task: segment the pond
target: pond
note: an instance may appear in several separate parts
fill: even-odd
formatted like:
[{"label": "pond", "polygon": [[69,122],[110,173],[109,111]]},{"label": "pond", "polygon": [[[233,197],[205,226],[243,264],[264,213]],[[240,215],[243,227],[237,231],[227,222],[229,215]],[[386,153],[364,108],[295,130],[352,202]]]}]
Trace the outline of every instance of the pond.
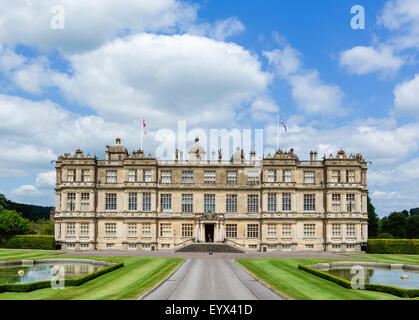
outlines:
[{"label": "pond", "polygon": [[[384,285],[393,286],[406,289],[419,289],[419,270],[392,269],[388,267],[366,266],[361,266],[363,267],[365,283],[377,284]],[[355,270],[352,274],[350,266],[329,266],[331,267],[320,268],[318,269],[331,274],[338,277],[351,281],[355,274]],[[407,274],[407,279],[403,280],[401,276],[406,276]]]},{"label": "pond", "polygon": [[80,277],[94,272],[105,267],[104,265],[82,262],[57,262],[53,263],[45,262],[40,263],[28,264],[0,265],[0,284],[21,284],[39,281],[52,280],[55,275],[60,275],[60,278],[69,279]]}]

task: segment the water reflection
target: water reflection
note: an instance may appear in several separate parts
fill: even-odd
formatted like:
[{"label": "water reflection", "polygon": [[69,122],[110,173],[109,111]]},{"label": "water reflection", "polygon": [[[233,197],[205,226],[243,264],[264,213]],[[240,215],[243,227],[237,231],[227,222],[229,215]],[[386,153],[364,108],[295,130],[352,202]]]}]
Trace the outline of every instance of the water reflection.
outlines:
[{"label": "water reflection", "polygon": [[[80,277],[96,271],[104,267],[103,266],[90,264],[91,263],[55,263],[53,264],[42,263],[38,264],[35,264],[31,266],[24,266],[20,265],[4,266],[0,267],[0,284],[19,284],[53,279],[54,275],[60,274],[66,279],[70,279]],[[18,273],[20,270],[24,270],[24,275],[20,277]]]},{"label": "water reflection", "polygon": [[[419,289],[419,271],[409,270],[391,270],[390,268],[370,267],[364,267],[364,279],[365,283],[379,284],[393,286],[408,289]],[[329,268],[322,268],[321,270],[329,273],[338,277],[351,281],[355,274],[351,272],[351,267],[343,267],[336,266]],[[408,280],[402,280],[401,277],[403,275],[408,275]]]}]

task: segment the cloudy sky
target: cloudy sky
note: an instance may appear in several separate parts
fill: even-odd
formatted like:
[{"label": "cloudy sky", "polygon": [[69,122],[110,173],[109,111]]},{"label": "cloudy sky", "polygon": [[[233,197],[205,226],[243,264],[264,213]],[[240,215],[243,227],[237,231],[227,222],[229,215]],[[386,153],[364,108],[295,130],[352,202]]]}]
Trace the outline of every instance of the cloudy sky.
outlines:
[{"label": "cloudy sky", "polygon": [[[320,155],[334,153],[341,148],[350,153],[362,153],[370,162],[368,180],[370,194],[380,216],[390,212],[419,206],[419,57],[419,0],[387,0],[367,1],[251,0],[233,1],[210,0],[192,1],[168,0],[41,0],[0,1],[0,189],[8,198],[26,203],[53,205],[54,165],[50,163],[60,154],[80,149],[104,157],[104,147],[119,136],[130,151],[140,148],[140,117],[145,117],[149,131],[144,140],[144,149],[153,153],[157,145],[155,132],[163,128],[177,129],[178,120],[186,120],[187,129],[264,129],[264,148],[266,155],[277,147],[276,116],[278,111],[287,124],[288,132],[281,130],[280,143],[282,149],[294,148],[301,159],[309,158],[309,150],[317,150]],[[355,3],[365,7],[365,29],[351,29],[351,8]]]}]

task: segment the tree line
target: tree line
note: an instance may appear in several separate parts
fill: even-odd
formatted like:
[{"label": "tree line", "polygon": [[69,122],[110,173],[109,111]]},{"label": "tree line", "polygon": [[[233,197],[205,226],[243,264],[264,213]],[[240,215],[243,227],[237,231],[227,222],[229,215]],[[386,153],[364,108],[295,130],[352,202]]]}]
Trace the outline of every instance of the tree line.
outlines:
[{"label": "tree line", "polygon": [[[45,207],[22,204],[13,202],[9,200],[2,194],[0,194],[0,237],[7,237],[15,235],[35,234],[46,235],[54,235],[54,221],[49,220],[49,213],[52,207]],[[45,215],[47,211],[48,215]]]},{"label": "tree line", "polygon": [[382,238],[411,239],[419,239],[419,208],[413,208],[408,211],[404,210],[400,212],[392,212],[387,216],[380,219],[375,212],[375,208],[371,202],[369,195],[368,198],[368,238]]}]

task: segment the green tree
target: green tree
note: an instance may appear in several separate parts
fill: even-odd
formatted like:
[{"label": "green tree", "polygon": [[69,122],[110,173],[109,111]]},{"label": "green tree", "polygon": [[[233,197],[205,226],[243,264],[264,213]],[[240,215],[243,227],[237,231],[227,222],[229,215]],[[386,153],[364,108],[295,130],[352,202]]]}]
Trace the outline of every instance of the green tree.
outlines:
[{"label": "green tree", "polygon": [[417,215],[419,215],[419,208],[414,208],[410,209],[409,214],[410,212],[410,216]]},{"label": "green tree", "polygon": [[392,212],[386,219],[386,217],[382,219],[382,223],[381,230],[382,233],[388,233],[392,234],[395,238],[406,238],[407,234],[407,218],[403,213],[399,212]]},{"label": "green tree", "polygon": [[13,210],[7,210],[0,206],[0,237],[5,237],[18,234],[26,234],[30,232],[30,227],[28,219],[23,218],[21,214]]},{"label": "green tree", "polygon": [[367,195],[367,202],[368,222],[368,237],[371,238],[376,238],[378,234],[379,230],[379,221],[380,221],[376,213],[375,212],[375,208],[371,202],[369,195]]},{"label": "green tree", "polygon": [[419,215],[411,215],[407,220],[407,238],[412,239],[419,239]]}]

